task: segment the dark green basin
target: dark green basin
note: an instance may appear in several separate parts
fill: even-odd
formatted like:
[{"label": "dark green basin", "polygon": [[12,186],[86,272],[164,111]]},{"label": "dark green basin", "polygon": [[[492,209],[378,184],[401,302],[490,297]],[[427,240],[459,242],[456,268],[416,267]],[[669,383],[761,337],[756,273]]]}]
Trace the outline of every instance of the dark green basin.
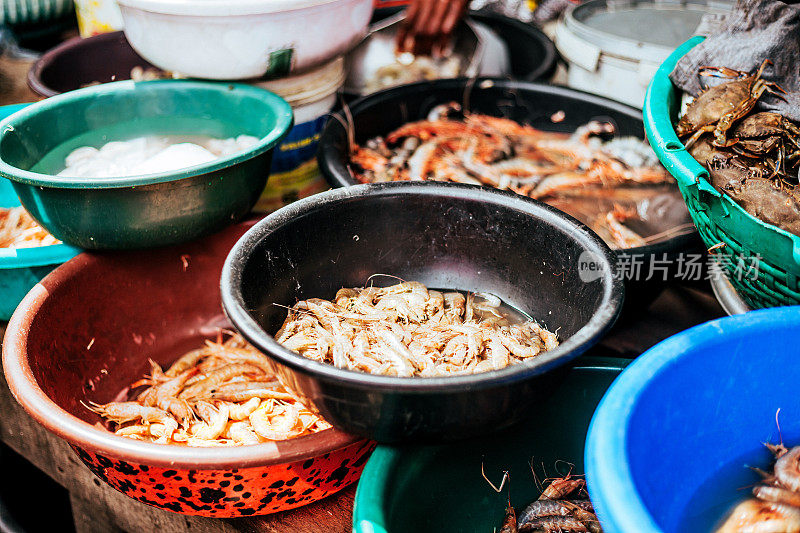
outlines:
[{"label": "dark green basin", "polygon": [[500,527],[508,495],[507,486],[498,494],[481,478],[481,463],[489,480],[498,485],[504,469],[511,472],[511,502],[518,510],[539,496],[529,464],[532,460],[541,480],[543,463],[549,476],[555,475],[558,469],[564,475],[569,469],[566,461],[575,465],[574,472],[582,474],[585,436],[595,408],[611,383],[629,361],[621,359],[591,358],[583,357],[568,375],[562,386],[521,424],[503,433],[484,438],[442,446],[412,447],[379,446],[368,461],[359,483],[355,500],[353,523],[353,533],[437,532],[491,532]]},{"label": "dark green basin", "polygon": [[[265,90],[247,85],[181,80],[138,82],[126,81],[95,86],[59,95],[30,106],[0,122],[0,175],[10,179],[23,205],[39,223],[64,242],[88,249],[150,247],[186,241],[217,230],[238,220],[249,212],[267,182],[273,150],[292,125],[292,109],[283,99]],[[54,176],[61,168],[65,156],[75,147],[87,145],[99,146],[111,140],[120,140],[150,134],[196,134],[224,138],[245,134],[258,137],[261,141],[249,150],[206,164],[166,173],[120,178],[74,178]]]}]

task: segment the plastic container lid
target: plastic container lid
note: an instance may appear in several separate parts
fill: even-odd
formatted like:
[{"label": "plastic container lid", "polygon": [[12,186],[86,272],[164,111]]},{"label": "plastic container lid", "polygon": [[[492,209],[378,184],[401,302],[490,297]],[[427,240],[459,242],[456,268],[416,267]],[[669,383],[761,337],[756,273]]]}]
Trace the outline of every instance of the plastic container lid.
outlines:
[{"label": "plastic container lid", "polygon": [[[565,17],[564,27],[568,32],[559,32],[559,50],[573,62],[583,66],[584,61],[591,63],[584,68],[592,71],[601,53],[628,59],[660,63],[676,48],[694,34],[705,14],[709,12],[725,12],[731,9],[732,3],[724,1],[691,0],[680,2],[660,2],[628,0],[622,2],[611,0],[590,0],[571,9]],[[573,56],[583,56],[585,60],[572,61]],[[574,39],[565,39],[564,33],[571,33]]]},{"label": "plastic container lid", "polygon": [[255,85],[271,91],[282,97],[294,108],[319,101],[335,93],[343,85],[345,78],[344,59],[340,57],[320,67],[299,75],[261,82]]}]

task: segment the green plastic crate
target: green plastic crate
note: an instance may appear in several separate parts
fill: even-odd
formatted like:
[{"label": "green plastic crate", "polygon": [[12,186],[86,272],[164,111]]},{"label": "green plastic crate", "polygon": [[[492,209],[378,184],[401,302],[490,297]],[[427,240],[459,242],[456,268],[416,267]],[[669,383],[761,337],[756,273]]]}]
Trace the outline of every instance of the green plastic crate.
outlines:
[{"label": "green plastic crate", "polygon": [[760,308],[800,304],[800,238],[777,227],[763,222],[749,214],[730,198],[716,190],[709,182],[707,170],[688,153],[676,134],[673,126],[680,108],[680,93],[668,77],[681,57],[704,39],[696,36],[680,46],[659,68],[648,89],[643,108],[645,128],[648,140],[664,166],[676,179],[691,216],[706,246],[713,249],[736,289],[751,308]]}]

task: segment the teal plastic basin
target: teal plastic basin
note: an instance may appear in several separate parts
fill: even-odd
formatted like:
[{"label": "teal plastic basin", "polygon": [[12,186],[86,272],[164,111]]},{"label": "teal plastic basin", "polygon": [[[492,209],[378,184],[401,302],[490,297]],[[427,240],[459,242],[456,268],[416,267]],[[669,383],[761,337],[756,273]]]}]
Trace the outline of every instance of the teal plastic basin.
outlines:
[{"label": "teal plastic basin", "polygon": [[[80,253],[80,249],[63,244],[17,249],[0,248],[0,320],[8,321],[19,303],[32,287],[57,266],[65,262]],[[11,184],[8,180],[0,178],[0,207],[9,208],[21,205]],[[0,120],[1,120],[30,104],[17,104],[0,107]]]},{"label": "teal plastic basin", "polygon": [[566,474],[570,463],[574,465],[573,473],[583,473],[584,444],[588,427],[595,409],[607,389],[629,361],[621,359],[584,358],[572,369],[561,387],[545,402],[531,412],[527,420],[507,431],[487,437],[448,445],[405,447],[378,446],[366,465],[357,488],[353,517],[353,533],[388,533],[405,532],[424,533],[491,532],[500,528],[508,496],[508,485],[498,494],[481,477],[481,464],[491,482],[499,485],[504,469],[511,473],[510,502],[519,510],[540,496],[531,472],[530,462],[534,464],[541,481],[543,463],[548,475]]},{"label": "teal plastic basin", "polygon": [[[0,122],[0,175],[11,180],[22,204],[38,222],[61,241],[88,249],[115,249],[151,247],[184,242],[218,230],[237,221],[248,214],[266,185],[274,149],[291,127],[293,119],[291,107],[283,99],[264,89],[246,85],[186,80],[159,80],[146,82],[125,81],[94,86],[65,93],[31,105]],[[88,145],[98,147],[109,141],[153,134],[207,135],[222,138],[247,134],[259,138],[259,142],[248,150],[204,164],[164,173],[118,178],[72,178],[53,175],[62,169],[64,157],[76,147]]]}]

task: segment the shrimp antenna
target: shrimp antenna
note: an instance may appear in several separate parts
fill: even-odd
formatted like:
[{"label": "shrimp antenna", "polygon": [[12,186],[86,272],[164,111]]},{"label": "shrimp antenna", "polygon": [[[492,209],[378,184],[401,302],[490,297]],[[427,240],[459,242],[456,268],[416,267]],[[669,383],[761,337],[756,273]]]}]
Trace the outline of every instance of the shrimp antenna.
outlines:
[{"label": "shrimp antenna", "polygon": [[542,483],[538,478],[537,474],[536,474],[534,465],[533,458],[529,461],[529,464],[533,478],[535,486],[536,486],[540,493],[544,491],[544,487]]},{"label": "shrimp antenna", "polygon": [[569,466],[569,469],[566,475],[562,475],[562,477],[570,477],[575,467],[575,464],[559,459],[555,461],[554,466],[555,469],[557,474],[561,475],[561,473],[559,469],[559,464],[561,463],[565,464]]},{"label": "shrimp antenna", "polygon": [[[510,476],[509,472],[504,470],[503,475],[499,488],[494,485],[487,477],[485,474],[483,461],[481,463],[481,474],[483,478],[492,488],[495,492],[500,493],[502,490],[507,480],[509,480]],[[510,493],[509,495],[509,503],[510,501]]]},{"label": "shrimp antenna", "polygon": [[365,282],[365,288],[367,284],[371,282],[372,278],[381,276],[396,279],[402,282],[406,282],[406,280],[397,276],[386,274],[380,273],[377,273],[370,275]]},{"label": "shrimp antenna", "polygon": [[356,146],[354,120],[348,104],[344,99],[342,95],[340,95],[340,101],[342,105],[342,113],[344,116],[344,120],[338,113],[331,115],[334,118],[344,127],[347,135],[348,147],[348,153],[352,153]]},{"label": "shrimp antenna", "polygon": [[779,421],[779,415],[781,410],[780,406],[776,412],[775,417],[776,425],[779,433],[780,445],[782,448],[783,446],[783,441],[781,429]]},{"label": "shrimp antenna", "polygon": [[477,75],[468,79],[465,84],[462,101],[462,112],[465,116],[470,113],[470,101],[471,93],[478,79]]}]

